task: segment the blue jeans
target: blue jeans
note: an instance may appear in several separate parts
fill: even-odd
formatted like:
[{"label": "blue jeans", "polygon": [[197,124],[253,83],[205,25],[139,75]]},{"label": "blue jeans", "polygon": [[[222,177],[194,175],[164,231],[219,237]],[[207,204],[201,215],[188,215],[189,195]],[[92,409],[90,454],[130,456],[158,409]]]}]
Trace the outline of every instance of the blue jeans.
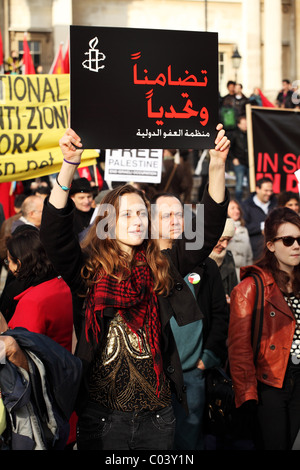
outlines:
[{"label": "blue jeans", "polygon": [[175,420],[173,410],[171,405],[158,411],[152,412],[125,412],[114,410],[109,410],[100,406],[97,403],[89,402],[84,410],[78,418],[77,435],[77,444],[78,450],[172,450],[174,437],[175,425]]},{"label": "blue jeans", "polygon": [[189,410],[188,416],[183,408],[178,402],[174,396],[173,399],[173,406],[176,419],[175,440],[175,450],[203,450],[203,417],[205,402],[205,383],[204,372],[197,368],[183,374],[187,395],[187,399]]},{"label": "blue jeans", "polygon": [[240,165],[233,166],[233,168],[236,178],[235,198],[239,201],[241,201],[243,196],[243,182],[245,175],[248,179],[248,169],[245,165],[239,164]]}]

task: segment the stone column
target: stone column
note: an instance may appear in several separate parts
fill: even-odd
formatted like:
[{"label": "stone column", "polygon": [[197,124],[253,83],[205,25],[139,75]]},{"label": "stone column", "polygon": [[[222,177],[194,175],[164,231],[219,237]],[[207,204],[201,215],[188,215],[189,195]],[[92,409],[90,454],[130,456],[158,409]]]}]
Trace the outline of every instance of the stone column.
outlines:
[{"label": "stone column", "polygon": [[261,16],[260,7],[260,0],[243,0],[242,11],[242,27],[243,35],[240,49],[242,57],[242,76],[244,91],[246,95],[250,95],[255,87],[262,87],[261,55],[261,37],[260,14]]},{"label": "stone column", "polygon": [[66,48],[66,43],[69,37],[69,27],[72,23],[72,0],[54,0],[52,7],[52,18],[53,30],[54,50],[54,54],[56,54],[59,48],[60,43],[63,42]]},{"label": "stone column", "polygon": [[264,60],[263,71],[264,75],[263,88],[263,92],[267,95],[270,100],[274,102],[278,93],[282,86],[282,8],[282,4],[281,0],[264,0]]}]

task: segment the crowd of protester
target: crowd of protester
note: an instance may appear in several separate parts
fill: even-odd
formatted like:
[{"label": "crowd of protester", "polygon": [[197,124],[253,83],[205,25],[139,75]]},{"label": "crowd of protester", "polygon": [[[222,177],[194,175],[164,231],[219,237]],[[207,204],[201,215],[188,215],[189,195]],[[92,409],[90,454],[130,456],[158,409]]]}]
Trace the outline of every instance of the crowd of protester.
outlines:
[{"label": "crowd of protester", "polygon": [[[87,450],[116,449],[208,450],[206,421],[207,396],[206,379],[208,371],[222,367],[230,376],[234,384],[237,424],[229,449],[237,442],[251,442],[256,450],[292,449],[300,427],[300,401],[297,395],[300,384],[300,306],[300,236],[299,195],[285,191],[278,195],[273,194],[273,181],[265,177],[257,181],[254,194],[249,192],[246,105],[263,106],[267,100],[258,88],[248,99],[244,94],[242,85],[229,81],[227,95],[220,99],[220,124],[215,148],[208,151],[164,150],[161,184],[108,183],[103,180],[100,187],[91,179],[81,178],[77,170],[81,156],[79,136],[70,128],[60,140],[64,160],[61,170],[55,177],[22,182],[22,189],[14,198],[14,214],[2,220],[0,231],[0,260],[4,280],[0,301],[0,333],[6,349],[6,364],[16,364],[22,372],[23,380],[33,381],[33,373],[41,373],[45,344],[40,344],[41,335],[56,344],[58,357],[63,356],[62,370],[52,377],[57,387],[57,380],[75,368],[80,379],[80,390],[73,384],[72,408],[45,398],[46,392],[52,397],[51,385],[32,395],[28,399],[39,422],[41,437],[38,441],[34,432],[14,427],[20,416],[8,411],[8,388],[6,372],[0,357],[0,387],[7,417],[0,442],[6,448],[57,448]],[[262,278],[264,315],[259,353],[255,361],[252,339],[252,318],[255,311],[256,286],[253,273]],[[204,244],[197,250],[187,249],[185,230],[189,221],[195,229],[198,203],[204,204]],[[290,82],[284,79],[284,86],[277,96],[276,106],[293,107]],[[226,187],[226,175],[229,170],[235,174],[234,188]],[[196,175],[201,177],[201,184],[194,195],[192,190]],[[99,211],[105,205],[113,207],[112,213]],[[47,418],[39,411],[47,405]],[[99,236],[100,225],[106,236]],[[103,173],[103,167],[98,162],[98,170]]]}]

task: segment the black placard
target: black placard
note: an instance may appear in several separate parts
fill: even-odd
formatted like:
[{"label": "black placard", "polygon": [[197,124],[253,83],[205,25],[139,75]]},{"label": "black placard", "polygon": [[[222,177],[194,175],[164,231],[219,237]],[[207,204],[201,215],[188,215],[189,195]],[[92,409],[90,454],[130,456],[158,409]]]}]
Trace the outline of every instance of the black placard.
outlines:
[{"label": "black placard", "polygon": [[[276,194],[285,191],[299,192],[298,182],[295,173],[300,167],[299,137],[300,119],[300,110],[267,108],[252,107],[249,115],[250,128],[252,131],[248,137],[251,150],[249,162],[253,159],[252,167],[255,174],[254,182],[263,177],[269,177],[273,182],[273,189]],[[254,191],[254,187],[250,188]]]},{"label": "black placard", "polygon": [[81,136],[84,148],[100,148],[104,149],[123,148],[213,148],[218,120],[218,34],[213,33],[104,27],[70,26],[71,127]]}]

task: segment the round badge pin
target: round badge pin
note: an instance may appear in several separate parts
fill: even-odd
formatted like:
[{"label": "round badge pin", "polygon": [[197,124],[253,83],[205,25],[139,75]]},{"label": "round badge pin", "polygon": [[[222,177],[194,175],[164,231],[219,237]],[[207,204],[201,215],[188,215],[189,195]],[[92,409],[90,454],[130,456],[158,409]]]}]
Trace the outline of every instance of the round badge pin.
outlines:
[{"label": "round badge pin", "polygon": [[191,273],[188,277],[188,281],[192,284],[194,285],[199,283],[200,281],[200,275],[196,273]]}]

